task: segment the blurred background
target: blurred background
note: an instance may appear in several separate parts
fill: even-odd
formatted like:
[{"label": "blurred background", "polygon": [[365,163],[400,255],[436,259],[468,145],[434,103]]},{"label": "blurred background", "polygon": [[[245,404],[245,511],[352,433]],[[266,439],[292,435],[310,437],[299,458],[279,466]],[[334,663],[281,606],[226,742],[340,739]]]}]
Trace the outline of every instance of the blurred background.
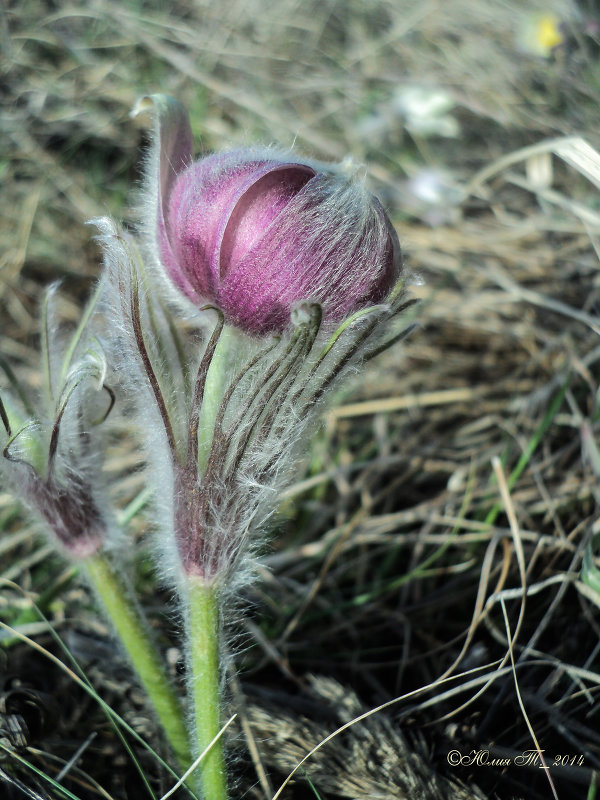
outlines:
[{"label": "blurred background", "polygon": [[[357,160],[397,226],[413,294],[419,297],[418,327],[407,340],[372,363],[328,412],[295,484],[286,492],[260,581],[248,589],[238,608],[236,664],[231,703],[241,713],[237,742],[240,797],[270,798],[299,760],[341,724],[389,700],[420,690],[450,670],[454,678],[398,702],[337,736],[304,764],[283,794],[284,798],[595,797],[600,764],[598,689],[600,684],[599,447],[600,155],[600,9],[591,1],[349,0],[195,0],[56,3],[49,0],[4,0],[0,12],[1,65],[0,94],[0,354],[33,389],[38,385],[39,301],[46,286],[60,278],[62,318],[73,325],[102,265],[88,220],[106,214],[132,225],[148,123],[128,115],[138,96],[158,91],[175,95],[189,110],[199,153],[245,144],[277,143],[326,161]],[[0,485],[0,615],[58,653],[49,629],[59,634],[103,698],[152,742],[153,724],[86,592]],[[20,750],[11,738],[1,740],[0,780],[15,797],[143,797],[140,776],[100,710],[26,645],[3,644],[0,676],[25,675],[38,694],[70,698],[55,714],[38,697],[41,719]],[[129,524],[143,562],[136,580],[174,673],[182,670],[175,621],[144,557],[149,520],[142,508]],[[144,486],[126,419],[116,416],[107,469],[116,503],[124,508]],[[72,795],[59,794],[14,756],[53,776],[86,741],[78,765],[63,782]],[[482,750],[510,766],[454,765],[447,754]],[[138,756],[159,796],[170,784],[142,752]],[[539,746],[551,773],[513,760]],[[48,619],[28,616],[33,597]]]}]

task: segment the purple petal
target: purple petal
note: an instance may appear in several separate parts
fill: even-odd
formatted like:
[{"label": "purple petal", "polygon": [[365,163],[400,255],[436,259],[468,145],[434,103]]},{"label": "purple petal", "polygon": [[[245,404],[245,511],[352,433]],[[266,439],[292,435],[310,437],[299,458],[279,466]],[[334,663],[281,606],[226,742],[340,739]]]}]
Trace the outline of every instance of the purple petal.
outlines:
[{"label": "purple petal", "polygon": [[239,198],[228,219],[223,233],[220,254],[220,276],[222,280],[230,269],[234,267],[257,243],[267,232],[270,226],[291,200],[316,173],[311,167],[297,164],[272,167],[266,174],[254,181],[250,187]]},{"label": "purple petal", "polygon": [[194,299],[202,298],[218,302],[219,284],[231,261],[238,259],[253,245],[300,187],[314,175],[314,170],[300,165],[283,165],[273,160],[257,160],[252,151],[235,151],[220,155],[212,155],[193,164],[180,175],[169,198],[167,229],[174,256],[193,294],[185,293]]},{"label": "purple petal", "polygon": [[238,263],[232,263],[222,282],[219,301],[227,317],[243,329],[258,334],[282,329],[289,323],[291,306],[303,299],[322,303],[324,313],[331,322],[336,322],[356,310],[383,300],[398,277],[401,266],[400,249],[395,232],[378,201],[359,185],[325,175],[318,175],[290,200],[268,231]]}]

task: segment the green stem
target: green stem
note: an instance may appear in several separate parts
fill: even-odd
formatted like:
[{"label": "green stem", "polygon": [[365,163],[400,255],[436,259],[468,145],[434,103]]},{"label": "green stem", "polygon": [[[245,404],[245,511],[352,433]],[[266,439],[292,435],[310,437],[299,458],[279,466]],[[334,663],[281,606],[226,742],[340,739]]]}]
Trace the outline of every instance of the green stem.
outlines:
[{"label": "green stem", "polygon": [[227,388],[226,382],[227,370],[227,360],[234,341],[234,332],[232,328],[226,325],[223,330],[209,368],[200,413],[198,440],[198,463],[200,474],[205,472],[214,434],[215,421],[224,392]]},{"label": "green stem", "polygon": [[[199,579],[190,577],[188,581],[188,633],[191,658],[190,693],[193,702],[198,754],[202,753],[219,733],[221,729],[219,678],[219,614],[217,588],[213,583],[205,583]],[[205,800],[227,800],[227,786],[222,739],[218,739],[203,758],[199,767],[201,790]]]},{"label": "green stem", "polygon": [[83,561],[90,582],[104,606],[106,612],[121,640],[147,694],[151,701],[178,763],[183,770],[187,769],[191,763],[191,755],[182,706],[164,670],[164,664],[147,630],[147,625],[121,579],[103,554],[96,554]]}]

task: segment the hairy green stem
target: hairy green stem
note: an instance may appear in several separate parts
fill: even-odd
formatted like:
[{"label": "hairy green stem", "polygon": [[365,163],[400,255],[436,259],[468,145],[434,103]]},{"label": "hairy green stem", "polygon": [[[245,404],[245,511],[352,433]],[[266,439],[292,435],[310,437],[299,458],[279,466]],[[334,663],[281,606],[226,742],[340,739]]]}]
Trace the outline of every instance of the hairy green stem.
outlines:
[{"label": "hairy green stem", "polygon": [[[221,730],[221,713],[219,669],[219,614],[217,589],[214,583],[207,583],[198,578],[188,577],[188,630],[191,673],[190,678],[190,696],[193,702],[196,738],[198,755],[205,751]],[[206,754],[199,765],[200,789],[205,800],[227,800],[227,785],[222,741],[219,737]]]},{"label": "hairy green stem", "polygon": [[224,326],[208,371],[199,416],[198,445],[198,465],[201,475],[205,472],[214,436],[215,422],[223,395],[227,387],[226,383],[227,369],[227,360],[233,344],[234,333],[230,326]]},{"label": "hairy green stem", "polygon": [[84,560],[84,566],[89,580],[101,601],[109,618],[121,640],[146,692],[152,703],[166,736],[180,767],[185,771],[191,763],[191,754],[182,705],[165,673],[163,661],[156,649],[147,629],[147,625],[122,580],[103,554],[96,554]]}]

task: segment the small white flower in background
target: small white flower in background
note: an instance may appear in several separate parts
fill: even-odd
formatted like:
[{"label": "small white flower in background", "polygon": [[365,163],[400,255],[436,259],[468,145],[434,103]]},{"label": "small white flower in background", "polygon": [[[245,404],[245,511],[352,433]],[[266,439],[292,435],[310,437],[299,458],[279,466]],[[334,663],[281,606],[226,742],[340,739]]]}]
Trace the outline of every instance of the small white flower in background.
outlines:
[{"label": "small white flower in background", "polygon": [[459,135],[460,127],[456,118],[449,113],[456,106],[451,94],[440,88],[412,86],[404,86],[397,89],[392,100],[392,105],[397,115],[404,121],[404,125],[409,132],[422,137],[439,136],[453,138]]},{"label": "small white flower in background", "polygon": [[409,188],[416,199],[425,204],[430,205],[439,205],[447,200],[449,186],[440,172],[434,169],[428,168],[417,171],[409,182]]},{"label": "small white flower in background", "polygon": [[450,93],[438,87],[412,86],[402,85],[380,101],[371,109],[369,114],[360,118],[357,122],[355,132],[359,139],[372,148],[389,146],[392,142],[396,148],[400,144],[404,131],[422,138],[427,138],[437,136],[449,138],[457,137],[461,129],[456,118],[450,112],[455,108],[455,101]]},{"label": "small white flower in background", "polygon": [[462,196],[461,189],[449,174],[433,167],[427,167],[418,170],[403,184],[401,192],[401,205],[403,210],[419,217],[433,227],[444,225],[456,221],[459,214],[459,203]]}]

